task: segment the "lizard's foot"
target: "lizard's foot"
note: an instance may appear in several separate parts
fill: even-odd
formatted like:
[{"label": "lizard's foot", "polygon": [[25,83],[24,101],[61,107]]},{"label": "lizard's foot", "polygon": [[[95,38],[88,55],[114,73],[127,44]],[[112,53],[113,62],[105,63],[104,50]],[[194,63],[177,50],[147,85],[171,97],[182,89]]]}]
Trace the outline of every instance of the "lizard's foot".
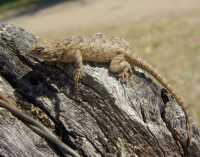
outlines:
[{"label": "lizard's foot", "polygon": [[126,69],[125,67],[121,73],[120,72],[118,76],[120,81],[123,83],[127,83],[133,73],[131,68],[127,67]]},{"label": "lizard's foot", "polygon": [[129,78],[129,74],[127,72],[123,72],[118,75],[120,82],[125,83],[127,83]]},{"label": "lizard's foot", "polygon": [[84,75],[83,70],[81,68],[77,68],[74,75],[75,86],[76,90],[79,86],[80,78],[81,80]]},{"label": "lizard's foot", "polygon": [[127,72],[123,72],[118,75],[120,82],[125,83],[127,83],[130,77],[130,74]]},{"label": "lizard's foot", "polygon": [[127,62],[124,56],[124,54],[120,54],[116,56],[112,59],[112,60],[110,64],[110,67],[109,68],[111,72],[116,73],[117,73],[119,78],[120,82],[125,83],[127,83],[131,76],[133,74],[131,65]]}]

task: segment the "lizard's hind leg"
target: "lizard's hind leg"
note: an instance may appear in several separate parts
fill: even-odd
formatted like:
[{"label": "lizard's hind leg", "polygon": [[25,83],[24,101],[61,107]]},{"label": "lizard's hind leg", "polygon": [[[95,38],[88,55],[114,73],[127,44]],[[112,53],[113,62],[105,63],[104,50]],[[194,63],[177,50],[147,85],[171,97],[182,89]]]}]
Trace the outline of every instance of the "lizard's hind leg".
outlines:
[{"label": "lizard's hind leg", "polygon": [[123,54],[120,54],[113,58],[110,64],[110,67],[109,68],[111,72],[116,73],[118,74],[120,81],[121,81],[126,83],[129,79],[132,74],[132,70],[131,66],[126,60]]}]

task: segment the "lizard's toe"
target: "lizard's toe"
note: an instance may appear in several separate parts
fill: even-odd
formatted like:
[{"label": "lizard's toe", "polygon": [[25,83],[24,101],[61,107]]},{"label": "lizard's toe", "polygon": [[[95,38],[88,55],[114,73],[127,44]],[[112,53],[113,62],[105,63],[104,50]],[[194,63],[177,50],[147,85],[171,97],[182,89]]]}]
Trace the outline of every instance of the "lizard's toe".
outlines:
[{"label": "lizard's toe", "polygon": [[79,87],[79,83],[83,76],[84,75],[82,69],[76,69],[74,77],[75,85],[76,89],[77,88]]},{"label": "lizard's toe", "polygon": [[130,77],[130,74],[127,72],[123,72],[118,75],[120,82],[125,83],[127,83]]}]

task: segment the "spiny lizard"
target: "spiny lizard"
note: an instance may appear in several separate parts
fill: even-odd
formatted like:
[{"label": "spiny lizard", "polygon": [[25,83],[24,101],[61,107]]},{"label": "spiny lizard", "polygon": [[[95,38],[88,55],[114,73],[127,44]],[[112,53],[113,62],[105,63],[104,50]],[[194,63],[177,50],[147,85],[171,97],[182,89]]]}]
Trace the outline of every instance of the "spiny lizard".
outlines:
[{"label": "spiny lizard", "polygon": [[186,123],[188,131],[190,130],[189,121],[184,104],[181,98],[176,94],[172,88],[159,73],[155,71],[153,67],[146,62],[140,58],[134,55],[129,48],[128,42],[121,38],[116,37],[110,38],[106,38],[104,34],[100,33],[94,34],[96,35],[86,37],[78,36],[74,36],[63,40],[59,42],[50,44],[43,46],[37,46],[33,48],[31,52],[34,56],[39,57],[47,61],[56,61],[66,63],[74,63],[75,67],[75,77],[74,75],[75,83],[76,87],[79,81],[83,75],[83,61],[87,61],[101,63],[110,63],[109,69],[111,72],[119,74],[120,80],[127,82],[134,70],[134,66],[138,67],[143,69],[149,73],[154,77],[174,96],[178,104],[182,107],[186,117],[187,122]]}]

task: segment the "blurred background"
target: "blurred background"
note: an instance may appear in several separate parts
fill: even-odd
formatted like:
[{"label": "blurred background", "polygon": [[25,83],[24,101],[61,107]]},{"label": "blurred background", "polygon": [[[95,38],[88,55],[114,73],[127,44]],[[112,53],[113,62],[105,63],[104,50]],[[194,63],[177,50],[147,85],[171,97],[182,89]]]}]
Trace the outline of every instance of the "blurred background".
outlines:
[{"label": "blurred background", "polygon": [[102,32],[110,36],[117,36],[122,37],[129,41],[131,47],[137,55],[141,56],[155,67],[168,81],[174,88],[177,93],[185,98],[186,104],[189,108],[192,118],[200,124],[200,0],[0,0],[0,19],[1,23],[11,23],[22,27],[43,39],[51,40],[64,38],[70,35],[85,35],[92,34],[96,32]]}]

